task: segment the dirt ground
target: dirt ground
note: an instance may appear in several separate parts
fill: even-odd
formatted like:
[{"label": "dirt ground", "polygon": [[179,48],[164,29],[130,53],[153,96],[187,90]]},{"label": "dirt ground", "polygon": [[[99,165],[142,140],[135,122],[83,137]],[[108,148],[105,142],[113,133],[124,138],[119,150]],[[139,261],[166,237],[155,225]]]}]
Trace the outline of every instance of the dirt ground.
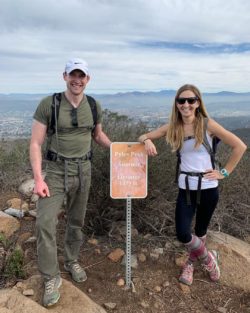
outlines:
[{"label": "dirt ground", "polygon": [[[117,281],[121,278],[125,278],[125,266],[119,262],[115,263],[109,260],[107,256],[110,252],[119,247],[125,250],[125,241],[119,241],[113,238],[107,236],[96,238],[99,244],[93,245],[87,241],[91,238],[87,237],[81,251],[80,262],[85,269],[88,277],[87,281],[83,283],[75,285],[85,293],[94,301],[103,307],[105,303],[116,303],[115,309],[109,309],[105,308],[108,312],[131,313],[184,313],[188,312],[203,313],[213,313],[217,312],[226,313],[250,313],[250,294],[238,289],[228,287],[218,283],[212,283],[199,266],[195,274],[194,283],[190,288],[182,285],[178,282],[178,277],[180,270],[175,261],[185,251],[181,248],[174,245],[174,238],[168,238],[139,235],[132,240],[132,252],[137,254],[143,252],[146,257],[145,262],[138,262],[138,268],[132,270],[132,277],[134,284],[134,290],[118,286]],[[36,243],[24,243],[23,248],[25,255],[25,268],[27,272],[27,277],[37,273],[36,262]],[[58,255],[63,278],[71,280],[69,274],[63,271],[63,242],[65,223],[65,219],[61,218],[58,225]],[[35,219],[29,220],[22,220],[21,228],[16,238],[22,234],[29,231],[34,233],[34,229]],[[157,260],[151,259],[150,254],[155,247],[164,248],[164,252]],[[1,287],[12,287],[16,282],[15,280],[5,280],[1,279]],[[2,197],[0,204],[6,200]]]}]

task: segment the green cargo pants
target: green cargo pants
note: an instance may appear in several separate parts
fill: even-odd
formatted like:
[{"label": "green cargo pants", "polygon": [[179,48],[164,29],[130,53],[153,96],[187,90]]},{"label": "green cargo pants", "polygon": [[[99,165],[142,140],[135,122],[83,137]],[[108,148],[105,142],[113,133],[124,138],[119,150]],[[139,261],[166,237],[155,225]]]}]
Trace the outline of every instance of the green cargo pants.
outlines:
[{"label": "green cargo pants", "polygon": [[91,181],[91,169],[90,167],[83,172],[83,187],[81,191],[80,186],[80,180],[78,176],[68,176],[68,193],[65,192],[64,176],[56,174],[48,174],[45,179],[50,191],[50,197],[40,198],[37,203],[38,207],[36,225],[38,261],[38,266],[41,273],[45,279],[49,279],[59,274],[60,272],[57,257],[56,228],[58,221],[58,215],[63,205],[65,197],[67,197],[67,209],[66,207],[67,221],[65,235],[64,258],[65,263],[77,260],[83,239],[83,235],[82,228],[83,228],[85,215]]}]

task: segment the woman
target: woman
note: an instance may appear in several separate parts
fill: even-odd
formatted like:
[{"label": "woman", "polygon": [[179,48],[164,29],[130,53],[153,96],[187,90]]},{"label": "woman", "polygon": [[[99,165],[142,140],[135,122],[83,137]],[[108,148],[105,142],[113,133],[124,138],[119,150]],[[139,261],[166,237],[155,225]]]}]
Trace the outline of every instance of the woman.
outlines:
[{"label": "woman", "polygon": [[[218,180],[228,177],[237,165],[246,149],[246,145],[236,136],[232,133],[226,130],[214,120],[209,118],[200,92],[197,87],[188,84],[181,87],[176,94],[169,123],[155,130],[140,136],[139,141],[145,144],[145,148],[149,156],[154,156],[158,154],[155,146],[152,141],[165,136],[173,151],[177,151],[181,160],[180,165],[180,174],[178,178],[179,191],[176,204],[175,218],[177,237],[186,247],[189,253],[188,259],[183,267],[179,281],[188,285],[192,285],[193,279],[194,263],[198,258],[207,270],[212,281],[218,281],[220,277],[220,270],[218,264],[218,256],[216,250],[208,251],[205,242],[208,226],[218,201]],[[210,145],[212,145],[212,138],[216,136],[223,142],[232,148],[231,154],[223,169],[219,170],[215,168],[210,155],[205,147],[202,139],[205,135]],[[191,233],[191,223],[196,213],[195,230],[194,234]]]}]

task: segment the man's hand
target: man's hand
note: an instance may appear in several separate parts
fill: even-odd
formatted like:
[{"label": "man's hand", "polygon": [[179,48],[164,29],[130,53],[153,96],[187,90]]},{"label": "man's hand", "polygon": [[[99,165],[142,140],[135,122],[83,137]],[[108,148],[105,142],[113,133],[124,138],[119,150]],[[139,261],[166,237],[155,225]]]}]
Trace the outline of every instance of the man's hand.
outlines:
[{"label": "man's hand", "polygon": [[50,194],[49,189],[47,185],[44,180],[38,180],[40,181],[35,181],[35,186],[33,192],[34,193],[43,198],[46,197],[50,197]]}]

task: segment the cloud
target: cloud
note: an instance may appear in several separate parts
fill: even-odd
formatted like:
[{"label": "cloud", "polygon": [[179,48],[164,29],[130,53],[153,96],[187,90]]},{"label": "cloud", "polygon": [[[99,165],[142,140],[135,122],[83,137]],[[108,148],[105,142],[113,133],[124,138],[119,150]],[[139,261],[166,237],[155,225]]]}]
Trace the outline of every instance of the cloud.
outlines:
[{"label": "cloud", "polygon": [[51,92],[65,87],[61,77],[66,60],[73,56],[85,58],[90,66],[92,77],[89,87],[90,92],[112,92],[130,90],[158,90],[164,88],[176,89],[184,82],[194,82],[205,91],[227,90],[238,91],[249,91],[247,83],[250,79],[249,65],[250,43],[249,27],[250,23],[250,2],[246,0],[211,0],[207,3],[201,0],[186,1],[182,0],[156,0],[152,1],[142,0],[63,0],[59,2],[47,0],[0,0],[0,59],[1,77],[0,93],[17,92]]}]

